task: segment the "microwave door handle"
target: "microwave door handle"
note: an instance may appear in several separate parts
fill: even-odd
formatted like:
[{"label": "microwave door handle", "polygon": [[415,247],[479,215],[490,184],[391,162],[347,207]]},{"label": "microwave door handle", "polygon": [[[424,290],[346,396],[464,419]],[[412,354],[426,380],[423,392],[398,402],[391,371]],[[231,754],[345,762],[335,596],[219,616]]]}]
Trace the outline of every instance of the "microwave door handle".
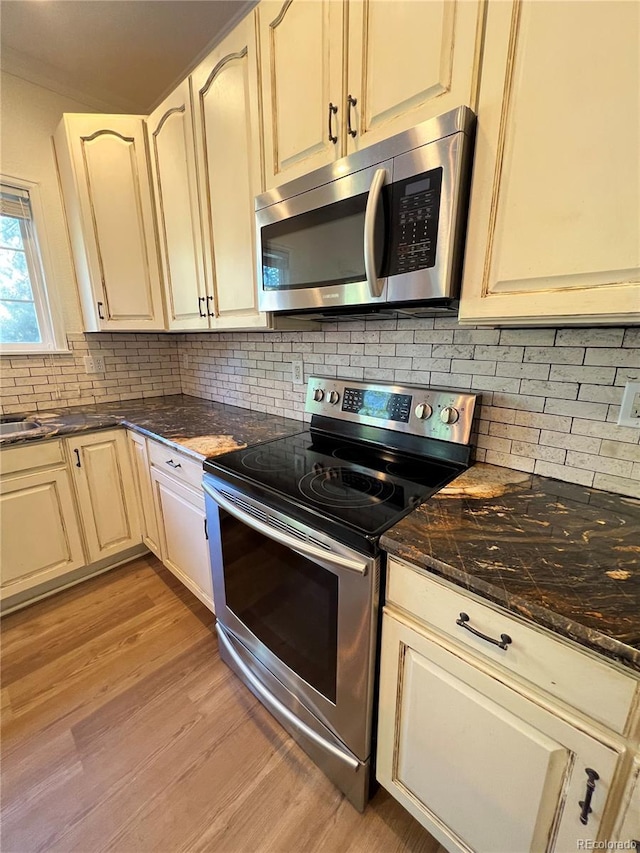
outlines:
[{"label": "microwave door handle", "polygon": [[371,297],[381,297],[383,283],[378,277],[376,266],[375,237],[375,228],[376,216],[382,190],[387,174],[386,169],[377,169],[374,175],[369,192],[365,211],[364,230],[364,260],[366,277]]}]

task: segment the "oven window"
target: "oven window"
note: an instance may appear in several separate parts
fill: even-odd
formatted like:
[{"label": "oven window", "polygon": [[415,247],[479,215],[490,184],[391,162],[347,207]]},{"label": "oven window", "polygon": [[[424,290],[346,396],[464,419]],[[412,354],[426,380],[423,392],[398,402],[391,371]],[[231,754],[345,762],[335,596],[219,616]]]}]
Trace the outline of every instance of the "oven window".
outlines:
[{"label": "oven window", "polygon": [[228,514],[220,510],[226,605],[241,622],[285,664],[305,681],[332,702],[336,702],[337,663],[338,579],[336,575],[246,526]]},{"label": "oven window", "polygon": [[[368,193],[363,193],[302,214],[278,221],[261,229],[262,263],[262,285],[264,290],[275,291],[337,285],[364,281],[366,277],[364,265],[364,220]],[[384,204],[378,206],[375,241],[378,269],[382,267],[384,251]]]}]

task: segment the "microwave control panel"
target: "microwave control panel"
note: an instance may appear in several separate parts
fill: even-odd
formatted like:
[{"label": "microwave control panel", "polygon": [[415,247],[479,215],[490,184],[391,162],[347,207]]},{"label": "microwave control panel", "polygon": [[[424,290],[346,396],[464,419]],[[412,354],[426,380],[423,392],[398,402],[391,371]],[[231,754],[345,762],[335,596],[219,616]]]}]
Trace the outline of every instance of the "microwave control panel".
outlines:
[{"label": "microwave control panel", "polygon": [[390,232],[392,237],[388,261],[388,275],[394,275],[407,273],[435,266],[443,168],[440,167],[393,183],[391,189],[391,225]]}]

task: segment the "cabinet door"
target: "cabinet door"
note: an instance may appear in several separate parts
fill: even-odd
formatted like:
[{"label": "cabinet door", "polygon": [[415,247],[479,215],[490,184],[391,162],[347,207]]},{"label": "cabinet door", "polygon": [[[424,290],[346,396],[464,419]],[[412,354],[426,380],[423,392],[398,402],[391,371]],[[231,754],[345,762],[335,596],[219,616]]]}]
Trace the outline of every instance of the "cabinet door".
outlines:
[{"label": "cabinet door", "polygon": [[[619,849],[632,849],[640,850],[640,755],[638,755],[633,763],[629,780],[624,794],[621,799],[621,810],[617,820],[618,825],[614,837],[621,845]],[[635,848],[630,846],[630,842],[635,842]],[[627,847],[622,847],[625,842]]]},{"label": "cabinet door", "polygon": [[3,477],[0,483],[0,598],[18,593],[83,566],[85,562],[79,526],[75,511],[70,477],[65,467],[12,477]]},{"label": "cabinet door", "polygon": [[204,498],[204,494],[187,487],[152,468],[152,478],[161,524],[163,562],[191,592],[213,611],[213,593]]},{"label": "cabinet door", "polygon": [[200,194],[204,227],[205,255],[209,288],[215,295],[215,317],[211,319],[211,327],[215,329],[265,327],[268,315],[258,313],[257,303],[254,198],[260,187],[261,179],[255,16],[249,14],[232,32],[198,67],[192,75],[196,134],[199,154]]},{"label": "cabinet door", "polygon": [[[263,0],[258,7],[265,158],[265,180],[267,190],[333,161],[345,153],[343,90],[344,69],[343,32],[345,4],[342,0],[318,0],[312,3],[302,0]],[[330,115],[333,141],[329,138],[330,104],[338,109]]]},{"label": "cabinet door", "polygon": [[82,521],[91,562],[116,554],[136,545],[141,541],[135,489],[124,429],[76,436],[67,440]]},{"label": "cabinet door", "polygon": [[477,0],[458,1],[436,0],[421,3],[410,0],[349,0],[349,36],[347,92],[357,103],[345,106],[353,134],[347,133],[348,151],[354,151],[412,127],[421,122],[464,104],[475,110],[479,49],[484,5]]},{"label": "cabinet door", "polygon": [[167,312],[168,327],[172,329],[189,329],[208,328],[208,311],[202,252],[202,239],[198,198],[190,80],[185,80],[149,117],[146,123],[150,152]]},{"label": "cabinet door", "polygon": [[142,539],[144,543],[158,558],[162,560],[158,523],[154,504],[149,462],[147,451],[146,439],[142,436],[128,431],[129,447],[131,451],[133,472],[139,499],[140,517],[142,532]]},{"label": "cabinet door", "polygon": [[[447,849],[519,853],[577,849],[577,839],[595,839],[619,756],[617,752],[521,696],[458,654],[453,654],[403,622],[385,613],[383,623],[378,750],[378,779]],[[599,774],[586,826],[580,822],[581,805],[586,793],[587,767]]]},{"label": "cabinet door", "polygon": [[572,2],[544,3],[525,1],[489,3],[478,109],[479,118],[460,317],[464,321],[493,321],[503,324],[535,323],[636,322],[640,321],[640,206],[637,199],[640,182],[640,105],[637,75],[629,71],[640,67],[640,5],[626,2]]},{"label": "cabinet door", "polygon": [[86,330],[152,330],[164,328],[161,287],[152,198],[146,151],[143,117],[134,116],[66,114],[55,136],[61,180],[78,281],[81,291]]}]

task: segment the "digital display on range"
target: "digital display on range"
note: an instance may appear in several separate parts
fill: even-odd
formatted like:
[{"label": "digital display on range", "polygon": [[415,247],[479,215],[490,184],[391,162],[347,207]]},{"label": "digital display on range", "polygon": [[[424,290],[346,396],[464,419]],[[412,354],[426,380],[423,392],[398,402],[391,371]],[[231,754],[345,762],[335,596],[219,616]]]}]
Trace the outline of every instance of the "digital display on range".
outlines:
[{"label": "digital display on range", "polygon": [[410,415],[412,399],[412,395],[398,394],[386,391],[345,388],[342,406],[342,411],[348,412],[376,419],[408,423]]}]

